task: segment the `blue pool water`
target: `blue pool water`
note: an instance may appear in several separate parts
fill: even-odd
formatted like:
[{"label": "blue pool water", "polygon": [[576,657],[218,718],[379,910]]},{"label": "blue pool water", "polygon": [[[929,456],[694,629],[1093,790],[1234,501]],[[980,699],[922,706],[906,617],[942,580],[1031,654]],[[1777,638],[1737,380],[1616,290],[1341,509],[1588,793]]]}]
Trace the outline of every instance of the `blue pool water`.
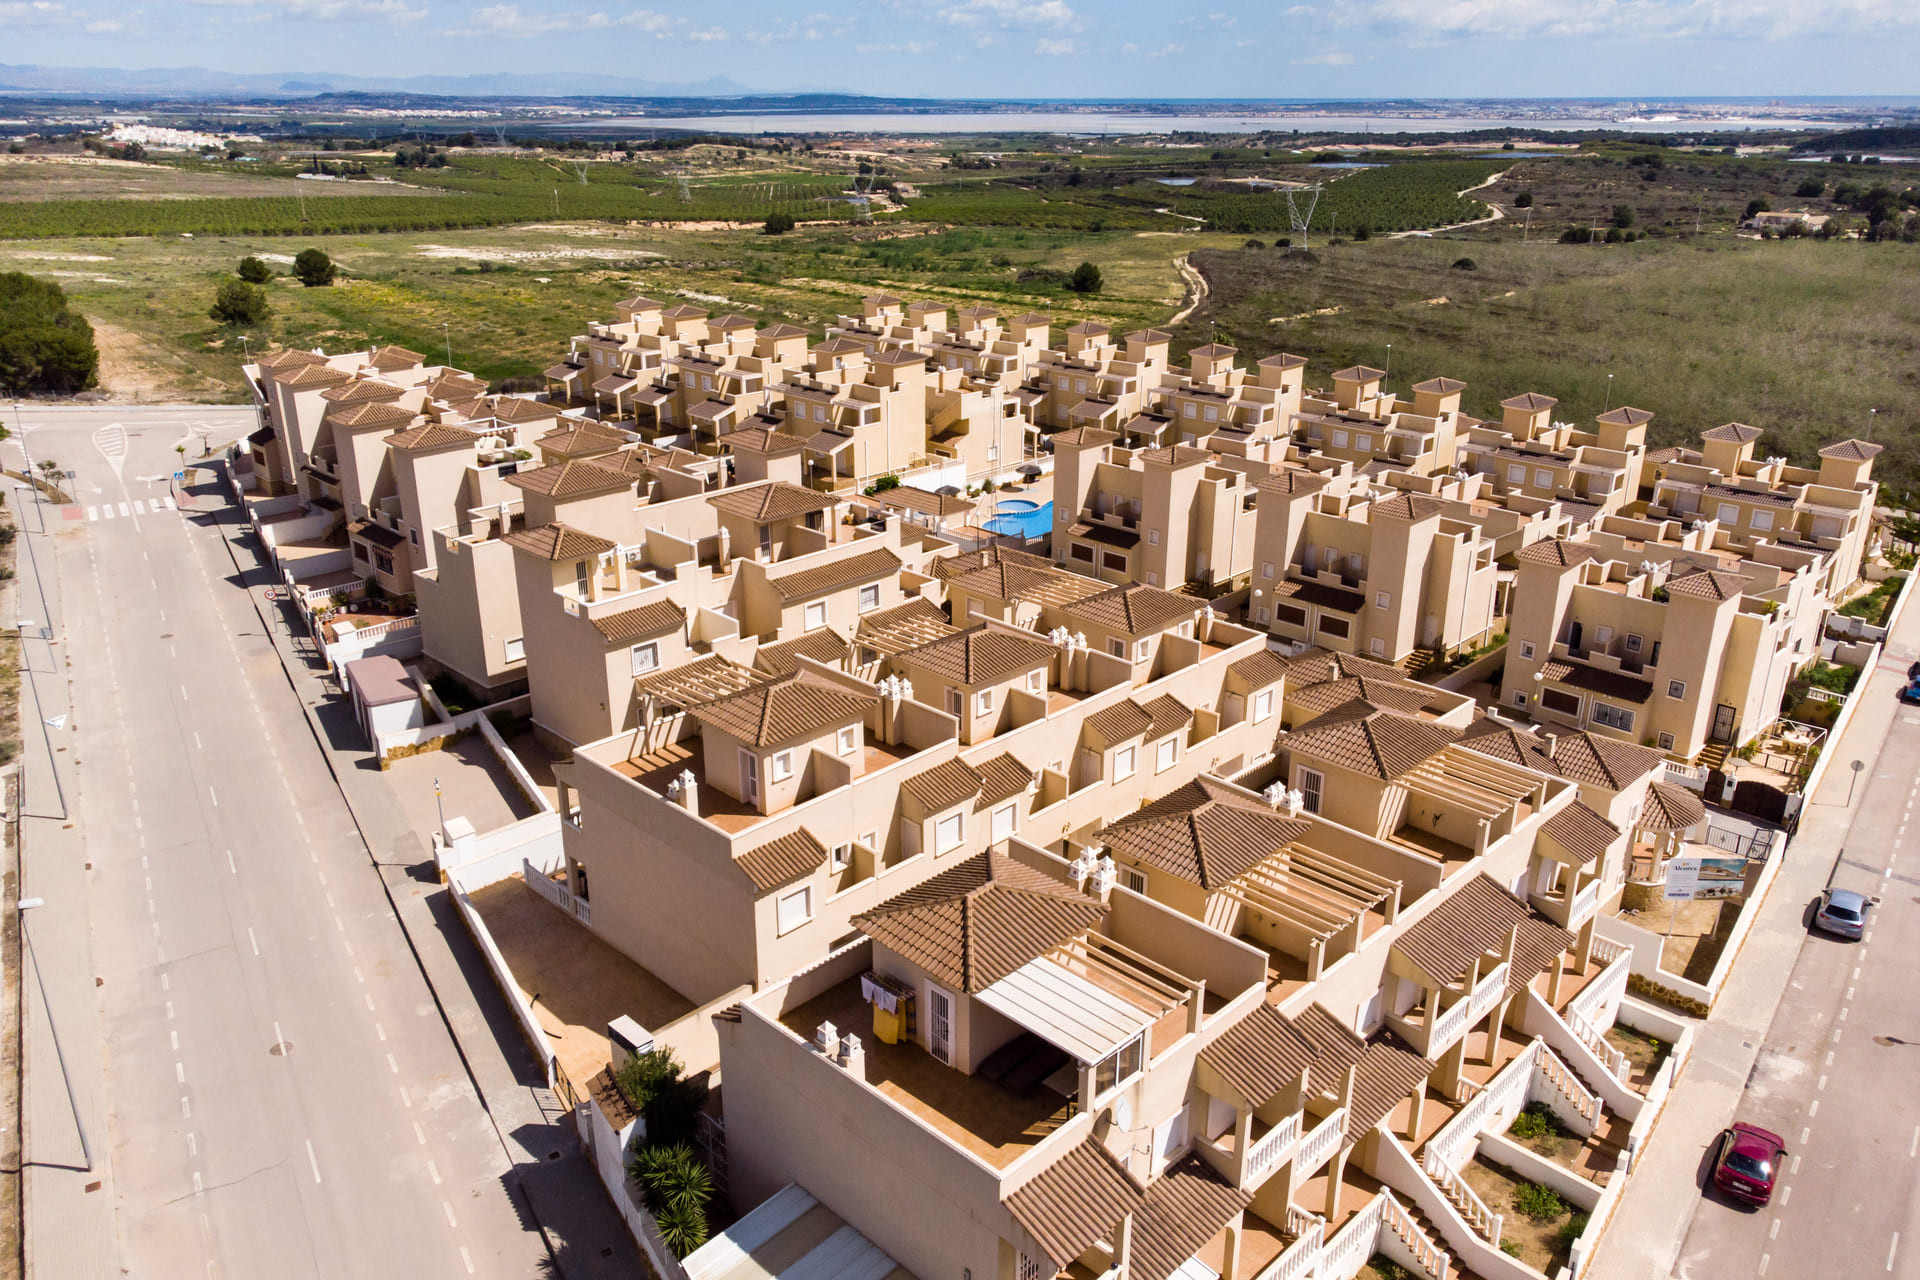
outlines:
[{"label": "blue pool water", "polygon": [[984,527],[991,532],[1001,534],[1016,534],[1029,539],[1040,537],[1049,533],[1052,525],[1053,505],[1051,501],[1041,504],[1022,499],[1009,499],[997,503],[992,517],[986,521]]}]

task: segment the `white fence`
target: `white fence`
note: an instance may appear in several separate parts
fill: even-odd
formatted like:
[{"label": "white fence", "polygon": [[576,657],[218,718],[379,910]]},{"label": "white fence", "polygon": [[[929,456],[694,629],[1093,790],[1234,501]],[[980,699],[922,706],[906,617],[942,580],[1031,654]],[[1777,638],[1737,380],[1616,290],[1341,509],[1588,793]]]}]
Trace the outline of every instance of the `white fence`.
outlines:
[{"label": "white fence", "polygon": [[538,869],[530,862],[523,862],[523,875],[526,883],[550,902],[569,914],[584,925],[591,926],[591,910],[589,901],[578,897],[565,885]]},{"label": "white fence", "polygon": [[1295,1242],[1258,1275],[1257,1280],[1306,1280],[1321,1274],[1325,1221],[1316,1217],[1307,1223]]},{"label": "white fence", "polygon": [[1284,1153],[1299,1139],[1301,1128],[1300,1114],[1296,1112],[1288,1116],[1249,1147],[1243,1186],[1250,1190],[1254,1189],[1279,1162]]},{"label": "white fence", "polygon": [[1295,1185],[1310,1178],[1335,1154],[1344,1138],[1345,1107],[1335,1110],[1304,1138],[1295,1156]]},{"label": "white fence", "polygon": [[456,871],[449,879],[449,885],[457,908],[472,937],[486,959],[497,986],[513,1010],[521,1029],[542,1065],[548,1087],[552,1087],[558,1079],[559,1066],[557,1056],[552,1052],[547,1035],[514,978],[510,968],[491,936],[490,931],[469,898],[467,890]]}]

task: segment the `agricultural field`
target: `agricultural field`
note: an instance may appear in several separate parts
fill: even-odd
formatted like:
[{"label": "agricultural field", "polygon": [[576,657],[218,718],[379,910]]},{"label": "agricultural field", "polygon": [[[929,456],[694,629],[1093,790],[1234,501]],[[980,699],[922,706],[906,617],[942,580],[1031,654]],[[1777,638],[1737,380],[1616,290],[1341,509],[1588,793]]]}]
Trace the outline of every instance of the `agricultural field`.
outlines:
[{"label": "agricultural field", "polygon": [[239,171],[239,167],[140,163],[86,155],[0,155],[0,202],[174,201],[240,197],[305,197],[315,199],[377,191],[389,196],[434,195],[432,191],[400,184],[357,184],[293,180],[290,167],[282,177]]},{"label": "agricultural field", "polygon": [[1758,241],[1723,235],[1589,246],[1468,234],[1318,245],[1307,253],[1268,249],[1200,250],[1191,259],[1210,283],[1210,295],[1176,335],[1186,345],[1218,338],[1254,355],[1282,349],[1307,357],[1320,372],[1358,362],[1390,370],[1387,388],[1407,396],[1411,383],[1440,374],[1468,382],[1463,412],[1498,419],[1498,400],[1531,389],[1559,398],[1555,417],[1584,423],[1608,407],[1630,404],[1652,411],[1654,444],[1673,443],[1730,420],[1764,428],[1763,449],[1811,464],[1815,449],[1840,437],[1872,433],[1889,448],[1875,471],[1893,494],[1920,485],[1920,289],[1920,245],[1843,240]]}]

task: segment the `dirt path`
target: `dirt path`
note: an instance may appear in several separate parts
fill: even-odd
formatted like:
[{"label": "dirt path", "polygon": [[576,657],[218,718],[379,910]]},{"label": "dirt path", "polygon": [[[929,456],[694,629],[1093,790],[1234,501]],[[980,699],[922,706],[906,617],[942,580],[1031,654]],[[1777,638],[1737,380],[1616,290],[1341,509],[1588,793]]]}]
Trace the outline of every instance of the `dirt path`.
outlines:
[{"label": "dirt path", "polygon": [[1203,275],[1189,263],[1189,255],[1183,254],[1174,259],[1175,268],[1189,288],[1190,298],[1184,307],[1172,316],[1168,322],[1169,326],[1177,325],[1189,318],[1209,294],[1209,287]]},{"label": "dirt path", "polygon": [[111,403],[191,402],[205,400],[211,394],[222,397],[229,389],[193,371],[186,363],[152,342],[128,330],[97,320],[91,320],[100,357],[99,386]]},{"label": "dirt path", "polygon": [[[1418,236],[1425,237],[1444,232],[1497,222],[1505,218],[1505,212],[1496,204],[1486,201],[1486,205],[1491,211],[1488,216],[1459,223],[1421,230],[1394,233],[1385,238],[1396,239]],[[1505,177],[1510,170],[1497,171],[1481,183],[1458,192],[1456,196],[1465,197],[1471,192],[1493,185]]]}]

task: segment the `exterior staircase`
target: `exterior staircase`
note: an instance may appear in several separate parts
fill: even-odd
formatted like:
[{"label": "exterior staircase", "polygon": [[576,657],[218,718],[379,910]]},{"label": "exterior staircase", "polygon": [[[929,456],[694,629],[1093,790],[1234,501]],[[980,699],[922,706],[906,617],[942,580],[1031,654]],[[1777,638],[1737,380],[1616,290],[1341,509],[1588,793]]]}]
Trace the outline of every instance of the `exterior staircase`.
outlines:
[{"label": "exterior staircase", "polygon": [[1420,678],[1444,664],[1446,655],[1440,649],[1429,647],[1415,648],[1396,664],[1411,677]]},{"label": "exterior staircase", "polygon": [[1721,742],[1709,742],[1694,759],[1693,764],[1712,770],[1725,772],[1725,764],[1731,749],[1730,744]]}]

